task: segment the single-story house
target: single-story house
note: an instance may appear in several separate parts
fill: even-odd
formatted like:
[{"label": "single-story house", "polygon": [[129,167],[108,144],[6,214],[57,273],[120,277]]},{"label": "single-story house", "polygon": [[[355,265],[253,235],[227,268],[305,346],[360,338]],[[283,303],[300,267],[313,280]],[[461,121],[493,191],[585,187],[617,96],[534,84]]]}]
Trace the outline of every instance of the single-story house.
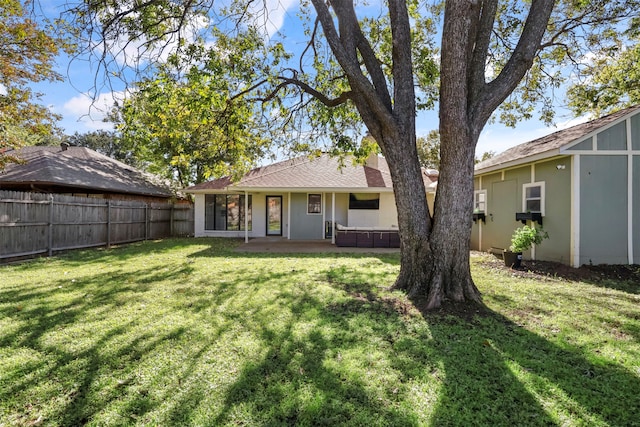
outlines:
[{"label": "single-story house", "polygon": [[477,164],[475,169],[474,222],[471,242],[473,250],[496,251],[508,248],[513,230],[524,223],[542,227],[549,233],[549,239],[525,254],[525,258],[560,262],[576,267],[586,264],[640,264],[640,106],[635,106],[586,123],[571,127],[514,147],[492,158]]},{"label": "single-story house", "polygon": [[[317,157],[303,156],[254,169],[235,182],[226,177],[195,185],[184,190],[195,195],[195,236],[219,236],[251,238],[273,236],[303,240],[330,239],[335,243],[346,246],[397,245],[397,213],[389,168],[383,156],[371,155],[364,165],[355,164],[350,157],[342,159],[323,154]],[[423,178],[428,198],[432,203],[437,179],[437,170],[423,170]],[[356,243],[354,239],[357,234],[369,240]],[[378,240],[371,242],[374,232]]]},{"label": "single-story house", "polygon": [[9,163],[0,173],[0,190],[64,194],[75,196],[125,200],[137,200],[145,202],[166,202],[174,195],[169,186],[156,177],[138,170],[128,165],[85,147],[76,147],[63,144],[59,146],[30,146],[4,153],[21,159],[24,163]]}]

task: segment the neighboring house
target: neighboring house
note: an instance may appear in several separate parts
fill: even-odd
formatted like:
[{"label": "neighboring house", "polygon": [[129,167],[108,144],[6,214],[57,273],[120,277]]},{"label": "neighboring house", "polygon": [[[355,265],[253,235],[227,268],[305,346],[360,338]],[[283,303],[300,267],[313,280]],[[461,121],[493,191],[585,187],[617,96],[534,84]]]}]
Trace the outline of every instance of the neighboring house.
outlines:
[{"label": "neighboring house", "polygon": [[576,267],[586,264],[640,264],[640,105],[589,122],[572,127],[512,148],[497,156],[477,164],[475,170],[474,221],[472,236],[472,249],[490,251],[508,248],[513,230],[524,223],[542,226],[551,237],[525,255],[529,259],[556,261]]},{"label": "neighboring house", "polygon": [[[385,158],[376,155],[370,156],[365,165],[355,165],[349,157],[343,160],[324,154],[318,157],[300,157],[253,169],[236,182],[226,177],[190,187],[184,191],[195,195],[195,236],[215,236],[244,237],[246,242],[250,237],[281,236],[290,239],[312,240],[317,239],[330,239],[335,242],[336,231],[357,228],[364,233],[371,232],[398,231],[397,214],[390,173]],[[422,171],[428,197],[432,201],[438,171]]]},{"label": "neighboring house", "polygon": [[24,163],[7,165],[0,173],[0,189],[18,191],[65,194],[69,195],[124,200],[137,200],[147,202],[166,202],[173,195],[169,187],[163,183],[159,179],[88,148],[70,146],[63,144],[59,146],[33,146],[10,151],[6,153],[22,159]]}]

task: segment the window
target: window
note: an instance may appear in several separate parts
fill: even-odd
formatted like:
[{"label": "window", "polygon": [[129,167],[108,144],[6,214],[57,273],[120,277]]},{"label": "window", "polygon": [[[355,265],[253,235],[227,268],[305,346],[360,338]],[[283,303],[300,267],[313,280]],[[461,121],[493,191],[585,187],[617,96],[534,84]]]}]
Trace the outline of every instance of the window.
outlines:
[{"label": "window", "polygon": [[380,209],[379,208],[380,193],[350,193],[349,198],[349,209],[376,210]]},{"label": "window", "polygon": [[[245,231],[245,196],[240,194],[209,194],[205,196],[205,230],[234,231]],[[251,212],[252,206],[252,196],[249,194],[247,215],[248,223],[248,229],[252,230],[252,216]]]},{"label": "window", "polygon": [[544,217],[545,206],[544,202],[545,188],[545,182],[537,182],[539,183],[523,184],[523,208],[524,212],[541,213]]},{"label": "window", "polygon": [[308,194],[308,204],[307,213],[310,214],[321,214],[322,212],[322,195],[320,194]]},{"label": "window", "polygon": [[487,190],[475,190],[474,193],[474,213],[486,213],[487,209]]}]

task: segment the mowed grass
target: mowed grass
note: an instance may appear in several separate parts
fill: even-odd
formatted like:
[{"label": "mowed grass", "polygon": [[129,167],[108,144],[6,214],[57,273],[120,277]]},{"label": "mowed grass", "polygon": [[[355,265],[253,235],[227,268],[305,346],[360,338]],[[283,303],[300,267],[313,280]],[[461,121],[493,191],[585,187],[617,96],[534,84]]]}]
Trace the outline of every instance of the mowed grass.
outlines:
[{"label": "mowed grass", "polygon": [[398,255],[311,254],[307,255],[243,254],[232,251],[237,242],[215,239],[176,239],[146,242],[107,250],[89,250],[0,268],[0,426],[243,425],[463,426],[476,425],[507,426],[640,426],[640,283],[575,283],[553,278],[525,279],[485,266],[482,256],[472,256],[474,278],[488,307],[465,319],[444,313],[421,313],[403,294],[389,291],[400,266]]}]

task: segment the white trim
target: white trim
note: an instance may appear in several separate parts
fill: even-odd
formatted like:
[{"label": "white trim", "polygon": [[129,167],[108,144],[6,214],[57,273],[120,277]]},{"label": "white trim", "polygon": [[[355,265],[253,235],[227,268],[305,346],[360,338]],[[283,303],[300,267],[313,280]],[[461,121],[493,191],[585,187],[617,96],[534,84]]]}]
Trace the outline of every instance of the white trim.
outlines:
[{"label": "white trim", "polygon": [[479,194],[484,194],[484,208],[481,212],[486,214],[488,211],[488,197],[487,190],[485,189],[482,189],[478,190],[474,190],[474,198],[473,205],[474,213],[476,213],[476,201],[477,203],[476,196]]},{"label": "white trim", "polygon": [[[247,191],[245,191],[244,194],[244,202],[245,207],[244,211],[245,233],[245,243],[248,243],[249,239],[248,234],[248,198],[249,196]],[[253,218],[253,214],[252,212],[252,216]]]},{"label": "white trim", "polygon": [[[541,188],[541,207],[542,215],[544,216],[545,205],[544,202],[545,197],[544,188],[544,184]],[[535,183],[536,182],[535,171],[535,163],[531,163],[530,179],[531,183]],[[536,245],[534,244],[533,243],[530,251],[531,259],[535,261],[536,259]],[[523,198],[525,193],[523,186]]]},{"label": "white trim", "polygon": [[389,187],[261,187],[239,186],[227,186],[227,187],[216,189],[208,189],[182,190],[190,194],[203,193],[237,193],[245,191],[249,191],[251,193],[265,192],[274,193],[285,193],[289,192],[296,193],[305,193],[309,192],[314,193],[330,192],[345,193],[393,193],[393,188]]},{"label": "white trim", "polygon": [[562,159],[574,154],[574,152],[567,153],[554,153],[556,154],[534,159],[536,155],[526,159],[528,161],[517,162],[519,161],[507,162],[481,170],[474,171],[474,177],[489,175],[497,173],[502,173],[502,180],[504,180],[504,172],[525,167],[532,163],[539,164],[549,162],[555,159]]},{"label": "white trim", "polygon": [[332,244],[335,244],[336,225],[335,218],[335,192],[332,192],[332,234],[331,238],[332,240]]},{"label": "white trim", "polygon": [[[483,222],[482,221],[478,221],[478,250],[482,252],[483,228]],[[484,191],[485,193],[485,214],[487,213],[488,201],[488,197],[487,190],[482,188],[482,178],[480,175],[479,180],[479,189]],[[474,203],[475,205],[475,201],[474,199]],[[475,200],[475,195],[474,198]]]},{"label": "white trim", "polygon": [[572,170],[571,179],[571,219],[570,223],[571,229],[571,236],[570,255],[572,267],[577,268],[580,266],[580,184],[580,155],[575,155],[571,157],[571,166]]},{"label": "white trim", "polygon": [[526,189],[532,187],[541,187],[540,196],[540,212],[542,216],[545,216],[545,204],[546,200],[545,185],[545,181],[541,181],[539,182],[535,182],[527,183],[522,185],[522,211],[527,213],[527,209],[526,202],[527,201],[526,194]]},{"label": "white trim", "polygon": [[562,154],[558,149],[553,149],[546,152],[501,163],[474,171],[474,175],[483,175],[505,169],[512,169],[528,165],[528,164],[533,162],[538,163],[549,160]]},{"label": "white trim", "polygon": [[531,172],[530,179],[531,183],[535,182],[536,181],[535,176],[535,163],[532,163],[531,166]]},{"label": "white trim", "polygon": [[[627,231],[628,239],[628,261],[629,265],[634,265],[634,250],[633,243],[634,239],[633,228],[633,182],[633,155],[629,154],[628,157],[628,164],[627,169],[628,181],[627,186],[628,194],[627,199],[628,207],[627,205],[628,219],[628,233]],[[627,130],[630,131],[630,125]],[[629,145],[631,142],[629,140]]]},{"label": "white trim", "polygon": [[[627,151],[629,151],[629,154],[633,154],[633,139],[631,133],[631,117],[627,117]],[[637,151],[640,152],[640,150]]]},{"label": "white trim", "polygon": [[[306,214],[309,215],[323,215],[324,218],[324,207],[323,205],[324,201],[324,197],[322,192],[307,192],[306,195]],[[320,195],[321,200],[320,201],[320,207],[321,211],[316,213],[310,213],[309,210],[309,196],[311,195]]]},{"label": "white trim", "polygon": [[607,155],[626,155],[630,154],[640,155],[640,150],[601,150],[597,151],[595,150],[591,151],[587,150],[581,150],[579,151],[572,151],[564,153],[570,155],[596,155],[600,156]]},{"label": "white trim", "polygon": [[633,165],[633,146],[631,120],[631,116],[626,119],[626,133],[628,156],[628,163],[627,167],[628,181],[627,187],[628,193],[628,237],[628,262],[630,265],[634,264],[634,248],[633,243],[634,239],[633,226],[634,214],[633,209],[634,203],[633,194],[633,178],[634,174]]},{"label": "white trim", "polygon": [[[564,151],[578,144],[591,137],[593,137],[593,148],[595,152],[597,148],[597,140],[596,135],[624,121],[630,122],[631,117],[637,114],[640,110],[639,108],[635,108],[624,116],[615,121],[603,126],[599,127],[595,129],[591,132],[582,136],[578,139],[564,145],[560,149]],[[627,145],[629,148],[629,143]]]},{"label": "white trim", "polygon": [[291,192],[288,193],[287,204],[287,239],[290,240],[291,238]]},{"label": "white trim", "polygon": [[321,193],[322,195],[322,222],[322,226],[321,224],[322,231],[321,236],[322,234],[322,240],[326,240],[326,235],[324,227],[325,227],[326,219],[326,205],[325,207],[326,200],[325,193]]}]

